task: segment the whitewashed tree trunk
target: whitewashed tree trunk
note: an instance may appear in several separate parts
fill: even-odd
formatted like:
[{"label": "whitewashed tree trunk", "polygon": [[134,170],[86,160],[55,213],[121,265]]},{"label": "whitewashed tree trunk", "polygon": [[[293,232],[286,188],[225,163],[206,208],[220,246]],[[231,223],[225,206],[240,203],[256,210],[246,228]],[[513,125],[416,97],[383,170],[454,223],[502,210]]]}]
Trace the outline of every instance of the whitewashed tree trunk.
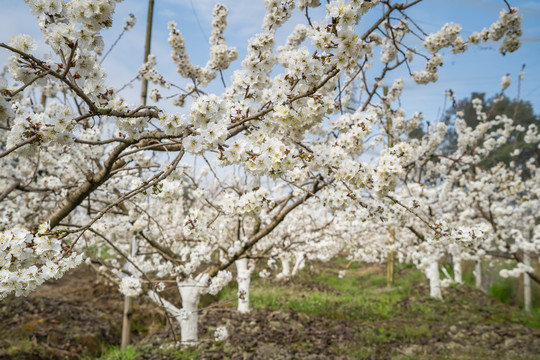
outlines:
[{"label": "whitewashed tree trunk", "polygon": [[434,261],[429,264],[427,271],[427,276],[429,280],[430,288],[430,297],[442,300],[442,295],[441,290],[439,270],[438,265],[438,261]]},{"label": "whitewashed tree trunk", "polygon": [[[181,329],[181,345],[194,346],[198,345],[198,308],[202,287],[205,281],[200,280],[201,276],[198,276],[195,280],[191,278],[177,283],[182,300],[182,309],[178,308],[152,291],[148,293],[151,299],[159,305],[164,307],[167,312],[179,322]],[[207,277],[202,279],[207,281]]]},{"label": "whitewashed tree trunk", "polygon": [[441,267],[440,271],[442,271],[443,275],[449,280],[453,282],[454,282],[454,278],[450,275],[446,268],[444,266],[442,267]]},{"label": "whitewashed tree trunk", "polygon": [[475,283],[476,287],[483,290],[482,283],[482,264],[480,259],[479,259],[477,260],[476,261],[475,268],[473,272],[475,279]]},{"label": "whitewashed tree trunk", "polygon": [[290,264],[290,257],[288,256],[281,256],[280,258],[282,266],[282,272],[276,277],[280,278],[289,277],[291,273]]},{"label": "whitewashed tree trunk", "polygon": [[295,264],[292,271],[292,276],[295,276],[298,272],[300,270],[304,268],[305,266],[305,256],[303,252],[296,252],[295,255]]},{"label": "whitewashed tree trunk", "polygon": [[173,305],[173,304],[162,298],[155,292],[154,291],[150,291],[149,290],[148,295],[152,301],[153,300],[156,304],[163,307],[166,310],[168,314],[177,320],[180,325],[181,323],[181,319],[183,312],[177,307]]},{"label": "whitewashed tree trunk", "polygon": [[237,308],[240,313],[247,313],[250,311],[249,300],[249,289],[250,285],[251,269],[248,268],[248,258],[241,258],[243,259],[236,260],[235,263],[237,270],[238,294],[238,308]]},{"label": "whitewashed tree trunk", "polygon": [[[131,325],[133,313],[133,303],[134,299],[129,296],[124,296],[124,306],[122,327],[121,342],[121,348],[122,350],[127,348],[131,341]],[[129,242],[130,254],[132,258],[135,258],[137,251],[137,243],[136,239],[130,230],[127,235],[127,238]],[[127,262],[123,268],[129,273],[135,273],[133,266]]]},{"label": "whitewashed tree trunk", "polygon": [[[531,313],[531,282],[530,275],[526,272],[524,273],[523,273],[524,295],[524,308],[527,313]],[[529,253],[525,252],[524,251],[523,260],[524,265],[529,266],[531,265],[531,262]]]},{"label": "whitewashed tree trunk", "polygon": [[180,320],[181,330],[181,342],[185,345],[196,346],[198,343],[198,308],[201,292],[201,288],[196,280],[188,279],[178,283],[178,285],[182,300],[182,307],[184,313]]},{"label": "whitewashed tree trunk", "polygon": [[452,255],[453,263],[454,277],[454,281],[458,283],[459,284],[463,284],[462,269],[462,264],[461,257],[454,255],[453,257]]}]

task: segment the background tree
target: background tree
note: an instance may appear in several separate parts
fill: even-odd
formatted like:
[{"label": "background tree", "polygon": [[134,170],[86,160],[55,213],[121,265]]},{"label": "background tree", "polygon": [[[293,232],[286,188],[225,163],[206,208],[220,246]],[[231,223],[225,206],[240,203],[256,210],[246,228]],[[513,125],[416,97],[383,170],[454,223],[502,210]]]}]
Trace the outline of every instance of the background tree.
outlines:
[{"label": "background tree", "polygon": [[[473,92],[469,98],[465,98],[455,102],[454,106],[445,113],[443,121],[448,125],[448,129],[443,146],[443,151],[447,154],[457,150],[457,134],[454,125],[457,112],[462,112],[465,121],[468,127],[475,128],[481,123],[503,116],[511,118],[516,126],[527,131],[531,126],[536,127],[540,124],[540,116],[535,114],[531,102],[517,99],[511,99],[504,95],[497,95],[486,99],[486,94]],[[538,152],[537,143],[528,143],[525,141],[526,131],[513,131],[510,136],[509,140],[504,145],[494,148],[489,156],[479,165],[486,169],[492,167],[501,161],[508,166],[512,160],[521,168],[525,170],[523,176],[530,176],[530,174],[526,169],[525,165],[530,159],[534,159],[534,165],[540,165],[540,153]],[[479,118],[475,109],[474,99],[480,99],[483,103],[485,118]],[[490,131],[500,131],[503,125],[498,125]],[[516,149],[520,149],[518,156],[511,156]]]}]

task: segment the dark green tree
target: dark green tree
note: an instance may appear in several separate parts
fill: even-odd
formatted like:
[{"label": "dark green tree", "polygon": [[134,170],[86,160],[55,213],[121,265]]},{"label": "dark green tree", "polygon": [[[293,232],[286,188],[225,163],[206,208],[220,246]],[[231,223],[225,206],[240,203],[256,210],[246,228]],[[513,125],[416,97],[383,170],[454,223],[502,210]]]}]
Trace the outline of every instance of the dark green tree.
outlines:
[{"label": "dark green tree", "polygon": [[[472,93],[470,98],[466,98],[455,102],[453,107],[445,113],[443,120],[448,126],[446,138],[443,144],[443,152],[450,153],[456,150],[457,146],[457,134],[454,127],[457,111],[463,112],[466,125],[472,128],[476,127],[479,123],[472,102],[473,99],[478,98],[482,100],[483,104],[483,110],[487,116],[487,120],[493,119],[499,115],[505,115],[513,120],[515,125],[519,124],[526,129],[532,124],[540,127],[540,116],[535,114],[532,106],[530,102],[521,100],[511,99],[505,96],[496,96],[486,99],[484,93]],[[536,165],[540,167],[540,153],[538,150],[538,144],[528,144],[524,142],[525,132],[514,131],[506,144],[493,150],[489,156],[480,164],[487,169],[501,162],[508,164],[513,160],[519,168],[523,168],[526,163],[533,157]],[[515,149],[521,149],[520,155],[516,157],[511,155]],[[490,131],[497,131],[496,127]]]}]

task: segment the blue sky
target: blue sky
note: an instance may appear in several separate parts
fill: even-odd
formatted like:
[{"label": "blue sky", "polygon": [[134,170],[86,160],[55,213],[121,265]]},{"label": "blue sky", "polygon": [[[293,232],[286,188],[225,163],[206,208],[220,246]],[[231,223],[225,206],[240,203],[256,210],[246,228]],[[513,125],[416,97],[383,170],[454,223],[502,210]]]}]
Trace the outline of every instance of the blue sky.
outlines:
[{"label": "blue sky", "polygon": [[[490,96],[500,91],[501,76],[509,72],[513,79],[512,85],[505,91],[508,96],[515,97],[517,93],[517,78],[522,64],[526,64],[526,75],[521,87],[521,98],[532,102],[536,112],[540,114],[540,1],[509,0],[510,4],[520,8],[523,18],[523,45],[517,52],[503,56],[497,52],[498,44],[490,43],[473,48],[464,54],[445,56],[445,64],[439,72],[440,78],[436,84],[418,86],[408,77],[405,69],[392,74],[392,78],[403,76],[407,81],[401,103],[409,115],[416,111],[424,113],[427,121],[436,122],[444,104],[444,91],[451,88],[456,94],[458,99],[469,96],[472,91],[485,92]],[[185,36],[191,59],[194,63],[204,65],[208,58],[208,37],[211,31],[211,12],[216,1],[206,0],[156,0],[152,53],[157,55],[159,70],[179,86],[187,83],[175,73],[175,66],[169,61],[169,52],[167,22],[173,20],[177,22],[179,28]],[[437,31],[446,21],[462,24],[464,36],[488,26],[498,18],[499,11],[506,7],[502,0],[426,0],[410,10],[409,14],[427,33]],[[123,27],[123,19],[130,13],[136,14],[137,22],[135,28],[125,35],[115,50],[106,60],[104,65],[109,75],[109,82],[118,88],[134,77],[142,61],[147,0],[126,0],[117,6],[114,26],[103,33],[107,46],[113,43]],[[229,9],[228,27],[225,33],[228,44],[236,46],[239,52],[239,59],[243,57],[248,39],[259,31],[264,13],[263,0],[221,0]],[[25,33],[40,39],[39,30],[25,3],[21,0],[0,0],[3,10],[0,16],[0,41],[7,42],[14,34]],[[297,13],[285,28],[278,33],[278,42],[283,42],[287,32],[291,30],[297,22],[306,22],[305,17]],[[138,102],[139,85],[127,90],[123,94],[134,103]],[[7,51],[0,49],[0,65],[7,62]],[[412,64],[413,69],[423,69],[423,61],[419,59]],[[224,87],[218,82],[209,89],[219,93]],[[37,52],[47,52],[47,48],[42,44]],[[238,68],[240,60],[232,63],[232,69]],[[359,25],[369,26],[369,17]],[[226,80],[233,73],[230,69],[225,74]],[[421,48],[419,40],[415,47]]]}]

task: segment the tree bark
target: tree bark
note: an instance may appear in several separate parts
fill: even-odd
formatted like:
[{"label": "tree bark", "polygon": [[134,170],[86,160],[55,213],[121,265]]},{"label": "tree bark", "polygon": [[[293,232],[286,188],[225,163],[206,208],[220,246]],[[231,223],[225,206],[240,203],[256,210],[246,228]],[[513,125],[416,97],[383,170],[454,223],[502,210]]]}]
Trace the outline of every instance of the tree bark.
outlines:
[{"label": "tree bark", "polygon": [[80,187],[68,194],[57,209],[49,217],[50,228],[53,229],[79,205],[95,190],[109,179],[113,170],[120,168],[126,163],[123,160],[117,161],[121,153],[132,144],[136,142],[134,139],[132,142],[124,142],[117,145],[103,165],[102,169],[97,174],[88,174],[87,179]]}]

